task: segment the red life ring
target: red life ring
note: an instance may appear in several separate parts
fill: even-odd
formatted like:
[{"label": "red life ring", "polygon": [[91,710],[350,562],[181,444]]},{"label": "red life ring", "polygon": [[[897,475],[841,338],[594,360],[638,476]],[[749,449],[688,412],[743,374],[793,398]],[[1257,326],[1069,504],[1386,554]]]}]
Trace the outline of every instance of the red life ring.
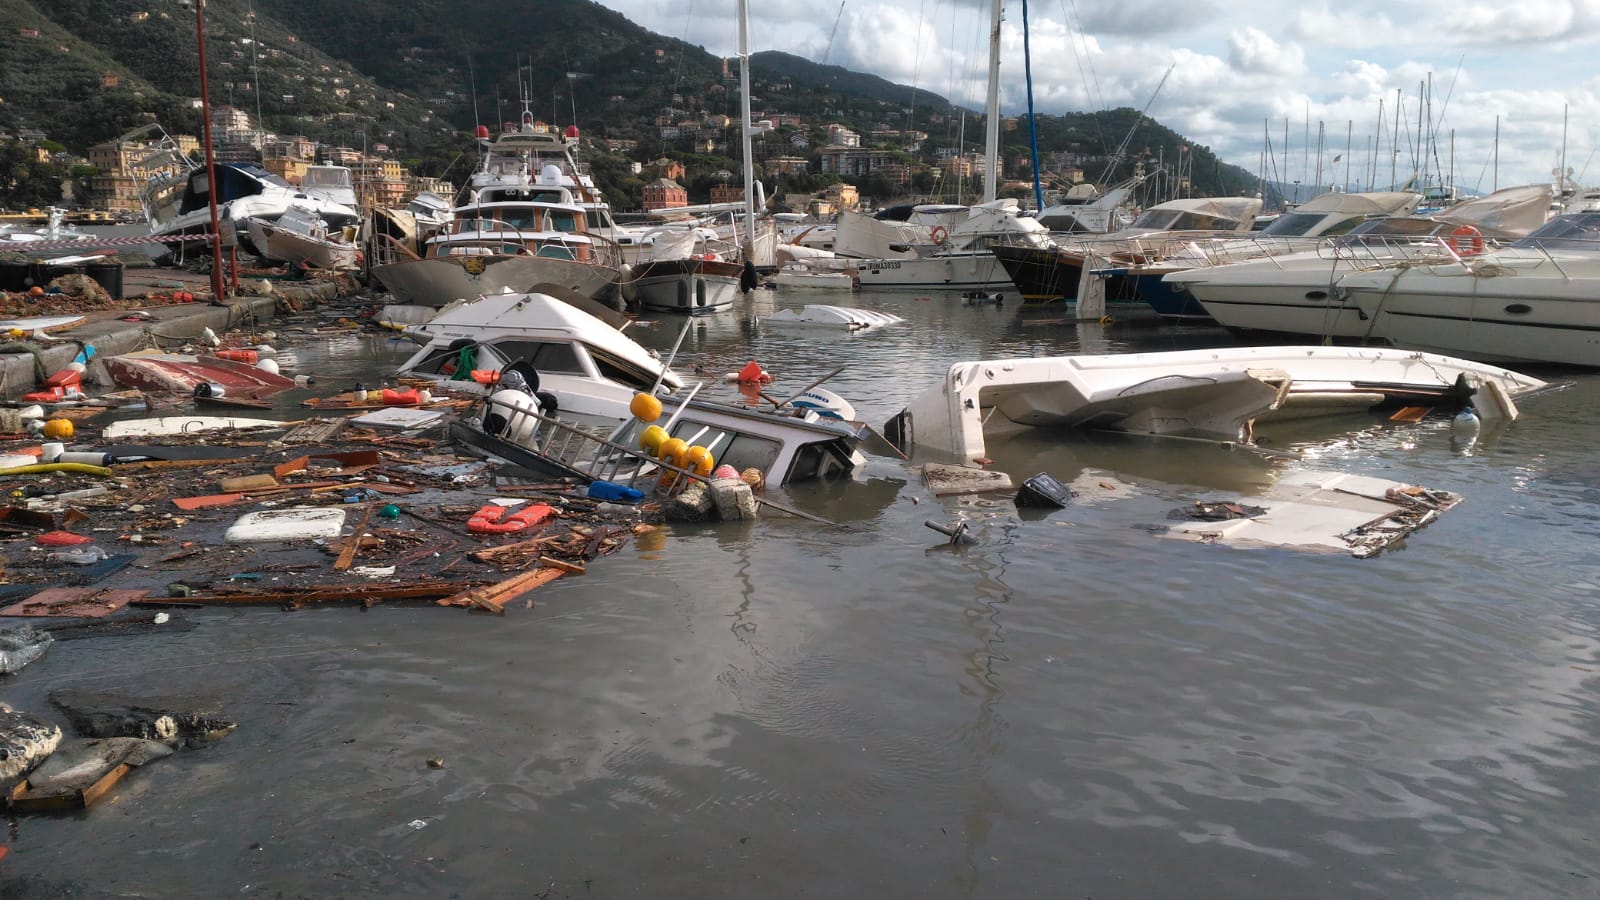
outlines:
[{"label": "red life ring", "polygon": [[1483,253],[1485,248],[1485,243],[1481,230],[1471,225],[1464,224],[1455,228],[1450,237],[1450,243],[1453,250],[1460,256],[1474,256]]},{"label": "red life ring", "polygon": [[934,243],[938,245],[944,244],[948,238],[948,229],[944,226],[934,226],[931,231],[931,238]]}]

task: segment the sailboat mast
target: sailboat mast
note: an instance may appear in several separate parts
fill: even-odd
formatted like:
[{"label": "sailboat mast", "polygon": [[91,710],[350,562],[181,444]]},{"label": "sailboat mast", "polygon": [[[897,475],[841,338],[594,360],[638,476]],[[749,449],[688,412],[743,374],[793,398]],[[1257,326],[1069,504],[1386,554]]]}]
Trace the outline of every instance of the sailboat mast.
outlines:
[{"label": "sailboat mast", "polygon": [[1031,51],[1029,34],[1028,0],[1022,0],[1025,74],[1026,78],[1029,123],[1030,163],[1032,171],[1036,210],[1044,209],[1037,134],[1037,122],[1034,104],[1031,65]]},{"label": "sailboat mast", "polygon": [[752,125],[749,35],[749,14],[747,0],[738,0],[737,9],[741,88],[741,110],[742,116],[740,129],[743,155],[745,236],[748,244],[747,254],[755,254],[755,214],[753,202],[753,188],[754,176],[751,133]]},{"label": "sailboat mast", "polygon": [[989,74],[986,105],[986,132],[984,202],[991,202],[996,199],[998,190],[999,123],[999,74],[1001,25],[1003,18],[1003,0],[991,0],[991,17]]}]

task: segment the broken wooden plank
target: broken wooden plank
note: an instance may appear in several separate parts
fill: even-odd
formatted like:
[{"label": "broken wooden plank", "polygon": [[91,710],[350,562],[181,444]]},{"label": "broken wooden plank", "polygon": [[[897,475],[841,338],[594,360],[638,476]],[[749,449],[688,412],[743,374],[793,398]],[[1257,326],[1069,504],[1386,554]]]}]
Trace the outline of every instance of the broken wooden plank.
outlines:
[{"label": "broken wooden plank", "polygon": [[69,811],[89,808],[134,768],[129,763],[121,763],[108,771],[92,784],[85,788],[53,793],[34,793],[26,781],[18,784],[13,790],[9,798],[9,806],[14,811],[23,813]]},{"label": "broken wooden plank", "polygon": [[493,562],[504,556],[523,554],[569,537],[569,535],[558,535],[554,536],[535,538],[514,543],[475,551],[469,554],[474,559],[481,562]]},{"label": "broken wooden plank", "polygon": [[368,504],[361,519],[356,527],[352,537],[340,553],[333,566],[334,571],[344,571],[350,567],[365,535],[365,530],[377,508],[377,504]]},{"label": "broken wooden plank", "polygon": [[1390,416],[1389,421],[1403,423],[1419,423],[1431,411],[1433,407],[1421,406],[1407,406],[1399,409]]},{"label": "broken wooden plank", "polygon": [[498,614],[503,614],[505,604],[521,595],[560,578],[566,573],[558,568],[541,568],[519,574],[489,586],[467,590],[438,600],[438,605],[480,608]]},{"label": "broken wooden plank", "polygon": [[173,504],[184,511],[194,511],[199,509],[231,505],[243,502],[246,498],[243,493],[227,493],[210,495],[172,498]]},{"label": "broken wooden plank", "polygon": [[213,605],[276,604],[288,603],[298,606],[314,603],[378,600],[431,599],[453,595],[482,584],[482,582],[426,582],[421,584],[399,585],[383,584],[377,585],[361,584],[233,593],[194,594],[181,598],[185,604]]},{"label": "broken wooden plank", "polygon": [[103,617],[147,596],[149,591],[85,588],[50,588],[34,594],[24,601],[0,609],[0,616],[41,617],[70,617],[93,618]]},{"label": "broken wooden plank", "polygon": [[562,571],[569,574],[580,575],[586,574],[586,567],[580,563],[573,563],[547,556],[541,556],[538,561],[541,567],[560,569]]}]

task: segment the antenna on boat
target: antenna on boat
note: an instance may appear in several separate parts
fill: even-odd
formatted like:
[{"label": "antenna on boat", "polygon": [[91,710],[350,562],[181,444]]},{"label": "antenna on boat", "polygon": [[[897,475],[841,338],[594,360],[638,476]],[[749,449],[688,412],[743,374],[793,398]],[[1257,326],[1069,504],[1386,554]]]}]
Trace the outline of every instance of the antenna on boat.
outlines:
[{"label": "antenna on boat", "polygon": [[839,366],[830,372],[808,384],[790,397],[780,402],[774,401],[776,407],[781,408],[804,396],[809,391],[835,376],[844,370],[847,366]]}]

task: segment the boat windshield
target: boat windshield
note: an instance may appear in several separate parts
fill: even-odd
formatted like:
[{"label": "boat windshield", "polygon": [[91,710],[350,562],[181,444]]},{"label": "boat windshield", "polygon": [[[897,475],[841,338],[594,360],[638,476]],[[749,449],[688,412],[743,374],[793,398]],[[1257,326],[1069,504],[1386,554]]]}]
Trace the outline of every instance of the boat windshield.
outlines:
[{"label": "boat windshield", "polygon": [[769,474],[782,449],[781,442],[698,421],[693,418],[694,414],[691,409],[670,430],[670,436],[681,438],[691,445],[703,446],[711,450],[717,463],[731,466],[740,471],[753,467]]},{"label": "boat windshield", "polygon": [[1303,236],[1313,233],[1324,235],[1335,235],[1347,233],[1365,220],[1367,216],[1361,215],[1350,216],[1326,227],[1320,227],[1329,217],[1324,213],[1305,213],[1287,212],[1279,216],[1262,230],[1261,234],[1277,236]]},{"label": "boat windshield", "polygon": [[1130,227],[1167,231],[1188,230],[1206,230],[1227,231],[1236,230],[1240,223],[1235,219],[1189,211],[1152,209],[1141,214]]},{"label": "boat windshield", "polygon": [[1600,212],[1589,212],[1558,216],[1520,240],[1514,242],[1511,246],[1543,249],[1560,249],[1590,251],[1600,250]]}]

